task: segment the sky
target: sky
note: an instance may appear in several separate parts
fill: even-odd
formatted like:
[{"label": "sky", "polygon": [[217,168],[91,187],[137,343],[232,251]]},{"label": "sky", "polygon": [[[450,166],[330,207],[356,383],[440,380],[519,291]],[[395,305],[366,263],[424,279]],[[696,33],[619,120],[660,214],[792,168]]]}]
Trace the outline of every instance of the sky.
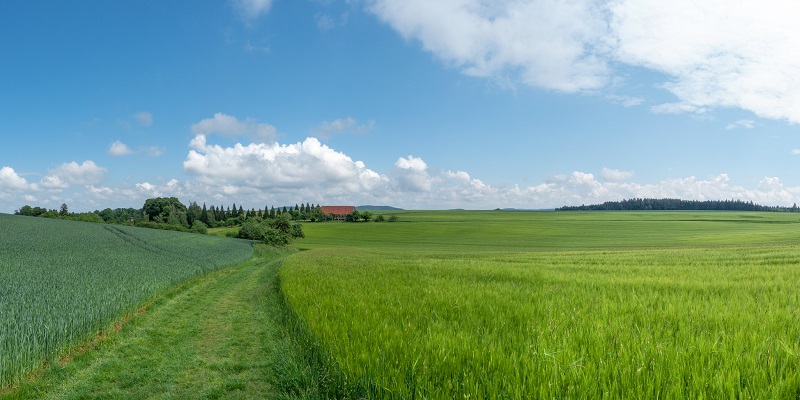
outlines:
[{"label": "sky", "polygon": [[0,21],[0,212],[10,213],[24,205],[85,211],[123,207],[139,208],[151,197],[177,197],[184,203],[262,208],[303,203],[330,205],[387,205],[409,209],[540,209],[643,197],[705,200],[732,199],[787,206],[800,201],[800,32],[800,3],[793,0],[673,0],[228,0],[54,1],[34,0],[4,4]]}]

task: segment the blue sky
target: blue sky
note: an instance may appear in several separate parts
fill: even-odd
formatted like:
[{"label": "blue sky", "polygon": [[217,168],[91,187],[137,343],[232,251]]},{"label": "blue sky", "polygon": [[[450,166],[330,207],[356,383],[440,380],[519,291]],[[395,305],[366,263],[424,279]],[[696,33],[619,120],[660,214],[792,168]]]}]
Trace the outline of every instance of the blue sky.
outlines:
[{"label": "blue sky", "polygon": [[55,208],[66,202],[73,211],[140,206],[149,197],[176,196],[181,200],[220,205],[241,204],[248,208],[308,202],[324,204],[383,204],[412,209],[546,208],[636,197],[674,197],[686,199],[742,199],[770,205],[790,205],[800,200],[800,127],[800,29],[795,28],[800,6],[786,1],[739,1],[578,0],[567,2],[552,0],[363,0],[99,1],[71,2],[29,1],[6,4],[0,19],[0,212],[11,212],[25,204]]}]

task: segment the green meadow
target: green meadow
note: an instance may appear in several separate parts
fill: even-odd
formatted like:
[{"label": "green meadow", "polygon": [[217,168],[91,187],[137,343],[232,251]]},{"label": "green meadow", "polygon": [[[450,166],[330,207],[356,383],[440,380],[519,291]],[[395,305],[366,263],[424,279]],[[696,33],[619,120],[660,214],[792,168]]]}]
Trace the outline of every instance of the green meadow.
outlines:
[{"label": "green meadow", "polygon": [[321,392],[337,398],[750,398],[796,398],[800,393],[800,300],[796,288],[800,280],[800,215],[784,213],[682,212],[613,213],[487,212],[444,211],[440,212],[398,212],[399,222],[305,224],[306,238],[295,243],[302,251],[286,259],[279,276],[286,299],[309,334],[307,348],[312,349],[318,369],[329,371]]},{"label": "green meadow", "polygon": [[798,398],[800,389],[800,214],[784,213],[688,212],[601,212],[397,211],[398,222],[304,223],[306,238],[293,242],[294,249],[281,249],[215,236],[66,221],[0,215],[0,398],[275,398],[279,399],[624,398]]}]

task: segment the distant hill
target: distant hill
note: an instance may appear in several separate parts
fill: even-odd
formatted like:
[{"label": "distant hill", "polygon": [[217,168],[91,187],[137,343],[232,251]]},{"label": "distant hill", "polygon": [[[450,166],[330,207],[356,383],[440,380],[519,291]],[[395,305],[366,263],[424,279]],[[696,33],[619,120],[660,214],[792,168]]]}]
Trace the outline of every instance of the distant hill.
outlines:
[{"label": "distant hill", "polygon": [[390,206],[382,206],[366,205],[362,205],[360,206],[356,206],[356,209],[360,211],[401,211],[404,209]]}]

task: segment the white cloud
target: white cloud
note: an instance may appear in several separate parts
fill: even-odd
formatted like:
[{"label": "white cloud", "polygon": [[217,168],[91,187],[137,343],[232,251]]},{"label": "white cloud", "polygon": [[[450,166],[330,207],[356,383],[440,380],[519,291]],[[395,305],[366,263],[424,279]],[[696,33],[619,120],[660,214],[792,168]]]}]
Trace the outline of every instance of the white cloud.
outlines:
[{"label": "white cloud", "polygon": [[47,175],[42,178],[39,184],[39,186],[46,189],[50,189],[56,191],[60,191],[68,188],[70,185],[57,176],[53,175]]},{"label": "white cloud", "polygon": [[147,127],[151,126],[153,123],[153,117],[151,113],[142,111],[144,112],[139,112],[135,114],[132,116],[140,126]]},{"label": "white cloud", "polygon": [[349,132],[359,134],[367,132],[374,128],[375,122],[371,121],[366,124],[360,124],[354,119],[348,116],[348,117],[331,121],[325,121],[315,128],[311,130],[311,133],[320,137],[327,138],[335,134]]},{"label": "white cloud", "polygon": [[[632,66],[662,73],[666,79],[660,87],[675,96],[676,100],[651,107],[656,113],[705,113],[717,107],[737,107],[763,117],[800,123],[800,51],[800,35],[796,34],[796,20],[800,12],[800,2],[780,0],[730,2],[726,0],[695,1],[691,0],[453,0],[432,2],[425,0],[366,0],[368,9],[408,40],[418,41],[425,50],[468,75],[504,80],[565,92],[612,90],[619,94],[625,71]],[[641,105],[642,98],[616,94],[607,97],[626,106]]]},{"label": "white cloud", "polygon": [[793,149],[791,152],[792,155],[800,155],[800,149]]},{"label": "white cloud", "polygon": [[735,122],[730,124],[726,127],[726,130],[730,130],[738,128],[751,129],[755,127],[755,121],[751,120],[739,120]]},{"label": "white cloud", "polygon": [[606,53],[610,50],[606,22],[595,16],[602,11],[595,2],[588,0],[569,1],[547,0],[520,1],[456,0],[431,2],[426,0],[371,0],[368,9],[408,39],[419,40],[423,48],[448,63],[460,68],[465,74],[482,77],[509,76],[526,84],[567,92],[602,88],[607,84],[610,74]]},{"label": "white cloud", "polygon": [[399,191],[425,192],[430,191],[432,187],[433,181],[427,170],[427,164],[421,159],[410,155],[408,158],[399,157],[395,164],[395,184]]},{"label": "white cloud", "polygon": [[630,171],[623,171],[614,169],[604,168],[601,171],[601,176],[605,181],[619,182],[629,180],[634,176],[634,173]]},{"label": "white cloud", "polygon": [[234,7],[240,15],[243,20],[248,23],[268,13],[271,7],[272,0],[233,0]]},{"label": "white cloud", "polygon": [[[677,198],[691,200],[740,199],[766,205],[790,205],[800,201],[800,187],[788,187],[777,177],[765,177],[752,187],[737,185],[729,175],[724,173],[705,178],[689,177],[667,179],[652,183],[634,182],[632,173],[605,168],[598,174],[580,171],[549,177],[544,183],[528,186],[513,185],[509,187],[489,184],[472,176],[467,171],[439,170],[431,167],[422,158],[411,156],[398,158],[393,169],[385,175],[371,170],[363,163],[325,146],[312,138],[291,145],[265,144],[238,145],[230,147],[208,144],[205,137],[197,136],[183,167],[197,178],[184,181],[140,182],[131,186],[111,187],[88,184],[71,188],[68,183],[76,183],[76,179],[68,180],[63,172],[81,169],[81,165],[71,163],[57,170],[61,175],[48,175],[37,184],[31,184],[8,167],[0,168],[0,209],[7,212],[25,203],[54,208],[66,201],[74,211],[122,207],[140,207],[146,198],[174,196],[185,202],[194,201],[228,205],[235,202],[249,208],[262,208],[266,205],[294,204],[300,201],[334,204],[387,204],[410,209],[438,209],[461,208],[471,209],[516,208],[548,208],[570,205],[590,204],[634,198]],[[35,196],[43,190],[50,190],[48,197]]]},{"label": "white cloud", "polygon": [[611,27],[618,41],[617,58],[621,62],[662,72],[672,77],[664,87],[678,97],[688,111],[693,107],[700,110],[710,107],[740,107],[763,117],[784,119],[800,123],[800,55],[795,51],[800,45],[800,35],[796,34],[796,18],[800,10],[800,3],[776,0],[766,2],[713,0],[703,1],[618,0],[610,2]]},{"label": "white cloud", "polygon": [[113,156],[122,156],[132,154],[133,152],[127,145],[118,140],[110,144],[109,150],[109,154]]},{"label": "white cloud", "polygon": [[277,133],[276,129],[272,125],[260,123],[250,118],[240,121],[236,117],[221,113],[216,113],[213,118],[204,119],[191,127],[193,134],[207,136],[213,134],[217,134],[233,138],[245,137],[255,140],[268,141],[272,141]]},{"label": "white cloud", "polygon": [[97,166],[92,160],[87,160],[80,164],[76,162],[65,163],[54,169],[49,171],[48,175],[43,178],[41,182],[58,182],[70,184],[89,185],[95,184],[103,179],[107,171],[105,168]]},{"label": "white cloud", "polygon": [[201,183],[215,185],[225,184],[257,188],[262,190],[279,189],[283,190],[313,187],[336,192],[352,192],[378,190],[386,179],[368,168],[361,161],[354,161],[349,157],[322,144],[315,138],[307,138],[305,141],[289,145],[253,143],[248,145],[237,144],[231,148],[208,144],[205,135],[198,135],[191,141],[191,149],[184,163],[184,169],[196,176]]},{"label": "white cloud", "polygon": [[0,191],[20,191],[29,190],[31,187],[25,178],[23,178],[16,173],[12,167],[5,166],[0,169]]}]

